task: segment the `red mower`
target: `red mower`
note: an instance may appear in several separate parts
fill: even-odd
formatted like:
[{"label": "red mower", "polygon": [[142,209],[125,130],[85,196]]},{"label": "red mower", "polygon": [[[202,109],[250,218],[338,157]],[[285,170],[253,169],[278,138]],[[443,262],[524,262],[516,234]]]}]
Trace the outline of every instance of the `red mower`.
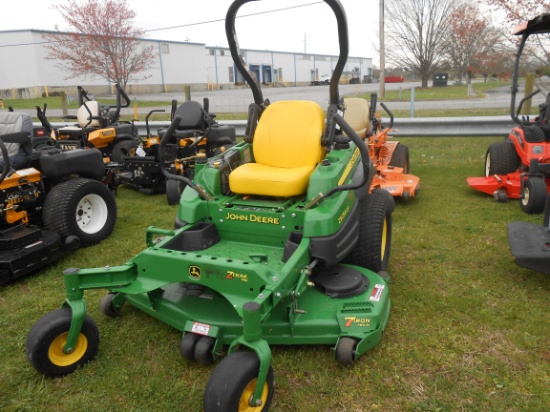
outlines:
[{"label": "red mower", "polygon": [[516,27],[513,34],[522,36],[515,61],[511,94],[511,116],[516,125],[504,141],[494,143],[489,146],[485,159],[485,177],[471,177],[467,179],[470,187],[495,197],[496,201],[505,202],[508,198],[520,199],[521,208],[528,214],[543,213],[547,194],[550,190],[550,94],[547,95],[546,102],[539,105],[539,114],[533,121],[523,115],[520,120],[519,115],[524,103],[540,92],[540,88],[521,100],[516,111],[515,104],[518,91],[518,75],[521,56],[528,37],[533,34],[550,34],[550,14],[543,14]]}]

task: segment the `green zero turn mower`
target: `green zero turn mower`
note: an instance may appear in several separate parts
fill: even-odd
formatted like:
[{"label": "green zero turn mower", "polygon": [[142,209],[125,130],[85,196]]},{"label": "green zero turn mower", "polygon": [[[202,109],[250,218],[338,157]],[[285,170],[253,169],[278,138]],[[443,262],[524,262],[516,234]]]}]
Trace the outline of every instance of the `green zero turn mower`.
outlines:
[{"label": "green zero turn mower", "polygon": [[[319,104],[309,101],[284,101],[270,104],[248,71],[240,53],[234,27],[236,15],[241,6],[253,0],[235,0],[229,8],[226,19],[226,31],[234,63],[250,86],[253,96],[245,139],[220,155],[196,163],[193,181],[177,174],[169,177],[186,183],[180,201],[174,229],[148,228],[146,232],[147,248],[124,265],[92,269],[69,268],[63,273],[68,296],[62,308],[46,315],[35,324],[27,337],[26,350],[29,361],[41,373],[51,376],[67,375],[95,356],[99,343],[98,327],[86,312],[84,290],[102,288],[110,290],[99,306],[105,315],[116,316],[126,302],[182,331],[181,354],[188,359],[208,363],[227,353],[214,370],[206,386],[204,397],[204,411],[268,411],[274,392],[274,374],[271,364],[271,345],[332,345],[338,362],[349,366],[361,355],[378,344],[386,327],[390,311],[389,280],[386,270],[390,253],[393,204],[393,198],[383,189],[368,193],[374,170],[365,144],[342,117],[344,102],[339,96],[338,83],[348,56],[347,20],[339,0],[324,0],[335,14],[338,25],[340,53],[329,87],[330,101],[326,118]],[[162,152],[180,120],[177,115],[160,142]]]}]

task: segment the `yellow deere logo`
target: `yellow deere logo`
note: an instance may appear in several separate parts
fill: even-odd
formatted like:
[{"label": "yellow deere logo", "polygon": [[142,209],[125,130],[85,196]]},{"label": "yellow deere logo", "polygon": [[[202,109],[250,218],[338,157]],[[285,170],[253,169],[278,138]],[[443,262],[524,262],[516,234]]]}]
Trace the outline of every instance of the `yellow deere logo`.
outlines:
[{"label": "yellow deere logo", "polygon": [[192,265],[192,266],[189,267],[189,277],[193,279],[200,279],[201,277],[201,271],[200,267]]}]

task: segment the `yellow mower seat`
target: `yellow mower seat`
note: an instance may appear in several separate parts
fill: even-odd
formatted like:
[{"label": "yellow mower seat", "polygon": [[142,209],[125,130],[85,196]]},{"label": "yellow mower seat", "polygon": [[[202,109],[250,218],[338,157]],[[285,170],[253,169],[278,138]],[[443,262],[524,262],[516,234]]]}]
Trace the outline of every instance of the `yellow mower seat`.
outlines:
[{"label": "yellow mower seat", "polygon": [[368,131],[370,130],[370,121],[369,117],[370,107],[370,103],[366,100],[362,98],[346,98],[345,100],[346,109],[344,114],[344,118],[361,139],[365,139]]},{"label": "yellow mower seat", "polygon": [[247,163],[240,166],[229,175],[230,188],[232,193],[279,197],[290,197],[304,193],[308,187],[309,178],[315,167],[324,157],[325,151],[321,144],[321,138],[325,128],[325,122],[323,110],[317,103],[309,101],[282,101],[270,104],[265,110],[258,123],[252,145],[255,163]]}]

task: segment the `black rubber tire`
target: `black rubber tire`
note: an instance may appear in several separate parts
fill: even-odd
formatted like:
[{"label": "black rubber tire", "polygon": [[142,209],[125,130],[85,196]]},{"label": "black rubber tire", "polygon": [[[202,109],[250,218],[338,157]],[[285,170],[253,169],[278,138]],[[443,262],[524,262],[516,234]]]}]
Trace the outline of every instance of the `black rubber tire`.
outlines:
[{"label": "black rubber tire", "polygon": [[544,212],[547,197],[547,193],[545,180],[543,178],[529,177],[524,183],[520,204],[523,211],[529,214],[538,214]]},{"label": "black rubber tire", "polygon": [[170,205],[178,205],[183,191],[185,187],[185,183],[178,180],[172,179],[166,179],[166,191],[167,203]]},{"label": "black rubber tire", "polygon": [[408,146],[398,143],[395,148],[389,163],[390,166],[398,167],[402,168],[404,173],[408,174],[410,170],[410,159]]},{"label": "black rubber tire", "polygon": [[115,226],[117,214],[117,207],[114,195],[107,186],[98,181],[84,178],[73,178],[54,186],[46,198],[43,210],[43,219],[45,227],[60,234],[63,240],[69,236],[75,236],[79,238],[81,248],[97,244],[111,234]]},{"label": "black rubber tire", "polygon": [[550,229],[550,195],[547,195],[546,203],[544,211],[543,222],[543,226],[548,229]]},{"label": "black rubber tire", "polygon": [[64,354],[61,349],[65,343],[70,326],[72,317],[70,308],[62,308],[49,313],[37,321],[31,329],[27,337],[26,346],[26,354],[29,361],[36,370],[45,375],[54,377],[70,374],[93,358],[97,352],[99,345],[99,332],[97,326],[91,317],[86,314],[74,352],[70,354]]},{"label": "black rubber tire", "polygon": [[505,142],[496,142],[491,144],[486,152],[485,161],[485,176],[500,175],[505,175],[516,171],[520,166],[520,159],[512,142],[503,141]]},{"label": "black rubber tire", "polygon": [[197,342],[202,336],[194,333],[186,332],[182,338],[180,345],[180,352],[183,357],[194,362],[195,358],[195,347]]},{"label": "black rubber tire", "polygon": [[339,363],[349,366],[354,364],[356,360],[356,351],[357,341],[352,338],[346,337],[341,337],[336,347],[336,358]]},{"label": "black rubber tire", "polygon": [[260,363],[258,358],[254,352],[234,352],[223,359],[214,370],[206,386],[203,401],[204,412],[233,412],[247,410],[247,407],[256,412],[264,412],[269,410],[274,392],[274,375],[272,367],[269,367],[264,393],[262,405],[253,409],[248,406],[248,399],[255,388],[255,380],[258,374]]},{"label": "black rubber tire", "polygon": [[134,140],[124,140],[116,143],[113,147],[110,158],[114,162],[122,162],[125,156],[132,156],[132,150],[135,155],[135,151],[138,146],[139,142]]},{"label": "black rubber tire", "polygon": [[120,308],[116,308],[113,303],[113,300],[116,295],[115,293],[108,293],[108,294],[104,296],[100,303],[100,311],[105,315],[109,317],[114,317],[119,316],[121,312]]},{"label": "black rubber tire", "polygon": [[213,363],[214,359],[212,352],[215,344],[215,339],[207,336],[203,336],[195,343],[194,353],[194,357],[196,361],[202,364],[209,364]]},{"label": "black rubber tire", "polygon": [[364,267],[374,272],[386,271],[388,266],[391,250],[393,198],[389,197],[385,194],[383,189],[376,189],[372,193],[367,195],[367,197],[361,206],[360,219],[359,238],[357,243],[352,250],[342,262]]}]

